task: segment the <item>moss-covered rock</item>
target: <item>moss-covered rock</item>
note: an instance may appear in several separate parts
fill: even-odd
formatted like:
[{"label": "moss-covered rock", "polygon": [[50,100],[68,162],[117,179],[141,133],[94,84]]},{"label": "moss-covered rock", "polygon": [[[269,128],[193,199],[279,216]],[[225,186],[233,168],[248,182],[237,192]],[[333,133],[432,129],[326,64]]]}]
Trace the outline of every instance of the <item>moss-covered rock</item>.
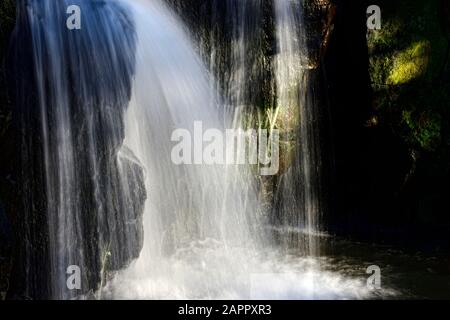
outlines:
[{"label": "moss-covered rock", "polygon": [[382,30],[368,31],[368,40],[370,63],[370,74],[375,95],[374,106],[382,123],[387,124],[413,148],[419,150],[439,153],[450,146],[450,137],[446,126],[450,122],[448,106],[450,88],[448,63],[449,53],[448,2],[443,0],[422,1],[418,0],[401,0],[397,1],[378,1],[382,11]]},{"label": "moss-covered rock", "polygon": [[430,54],[430,45],[429,41],[419,41],[414,43],[408,48],[398,53],[393,59],[393,65],[387,80],[387,83],[393,85],[398,85],[405,84],[417,78],[419,78],[427,71]]}]

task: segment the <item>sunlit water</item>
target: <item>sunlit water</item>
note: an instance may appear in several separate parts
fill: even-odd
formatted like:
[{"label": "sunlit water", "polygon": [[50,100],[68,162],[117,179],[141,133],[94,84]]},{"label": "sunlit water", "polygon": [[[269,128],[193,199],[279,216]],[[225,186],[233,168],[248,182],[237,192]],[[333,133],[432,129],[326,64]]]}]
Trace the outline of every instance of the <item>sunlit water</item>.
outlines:
[{"label": "sunlit water", "polygon": [[128,268],[114,275],[97,296],[101,298],[118,299],[350,299],[370,298],[371,293],[362,279],[347,278],[327,269],[327,260],[307,258],[272,247],[269,232],[262,227],[264,214],[258,200],[258,193],[251,175],[241,166],[175,166],[170,157],[173,144],[170,140],[173,129],[182,128],[192,132],[193,121],[202,121],[204,126],[221,130],[232,124],[233,115],[223,114],[206,68],[200,60],[187,34],[177,20],[160,1],[124,1],[132,10],[137,32],[136,74],[133,87],[133,95],[127,112],[124,145],[133,151],[145,169],[146,187],[149,194],[144,211],[144,245],[140,257]]},{"label": "sunlit water", "polygon": [[161,266],[145,276],[134,272],[133,267],[120,273],[108,284],[103,293],[103,298],[128,299],[306,299],[363,299],[396,296],[396,291],[388,288],[375,291],[367,286],[367,280],[362,273],[359,277],[346,275],[335,270],[331,260],[326,258],[307,258],[273,250],[268,250],[257,252],[240,248],[227,248],[212,240],[203,242],[193,243],[188,247],[178,249],[176,253],[166,259]]},{"label": "sunlit water", "polygon": [[[79,298],[66,291],[66,266],[75,262],[96,277],[104,276],[106,266],[121,267],[138,254],[140,239],[133,204],[136,181],[129,181],[122,170],[123,162],[132,163],[144,169],[147,197],[143,220],[145,235],[140,256],[124,270],[109,274],[94,298],[113,299],[370,299],[446,295],[450,286],[447,264],[417,256],[412,257],[395,251],[341,241],[317,231],[317,204],[314,183],[315,172],[307,170],[315,166],[313,130],[303,125],[301,132],[306,142],[302,169],[305,173],[303,204],[288,200],[292,194],[286,194],[284,212],[295,217],[305,215],[303,229],[279,227],[265,228],[268,212],[261,208],[257,182],[245,166],[176,166],[171,160],[173,130],[182,128],[191,132],[194,121],[201,121],[205,128],[226,129],[239,116],[231,112],[245,102],[247,94],[240,90],[247,77],[245,70],[247,29],[235,25],[234,33],[238,39],[231,55],[236,67],[232,72],[231,85],[222,97],[217,91],[218,86],[199,56],[198,51],[179,19],[160,0],[118,0],[101,7],[93,6],[82,15],[89,32],[79,39],[59,37],[65,18],[63,7],[71,1],[52,2],[30,1],[28,11],[33,43],[43,133],[47,190],[49,235],[53,298]],[[289,83],[300,80],[291,71],[299,62],[296,55],[301,48],[291,39],[296,18],[290,14],[290,1],[278,0],[277,13],[280,50],[277,65],[277,81],[282,104],[290,104]],[[125,118],[125,140],[117,156],[119,167],[115,174],[102,175],[98,154],[105,150],[96,144],[103,139],[107,150],[118,150],[122,141],[122,128],[118,125],[123,106],[129,100],[127,80],[133,78],[132,95]],[[367,268],[370,264],[379,266],[382,272],[382,287],[378,291],[367,287]],[[74,126],[71,101],[73,92],[80,93],[80,112],[88,119],[85,127]],[[91,234],[85,235],[83,221],[92,214],[99,220],[95,234],[102,239],[94,245]],[[227,0],[229,7],[240,11],[262,6],[261,0],[254,0],[249,7]],[[86,205],[83,177],[93,191],[91,207]],[[81,147],[71,137],[83,132],[81,149],[89,154],[88,160],[77,155]],[[307,243],[307,250],[289,244],[293,234]],[[103,118],[108,128],[98,126],[94,116],[98,112]],[[75,87],[68,76],[70,70],[82,70],[74,77]],[[92,50],[66,50],[67,44],[76,49],[92,46]],[[239,14],[233,23],[242,23],[246,16]],[[110,77],[91,83],[102,75],[109,71]],[[85,6],[97,4],[89,1],[78,1]],[[136,33],[136,49],[134,43],[133,28]],[[311,116],[303,112],[304,120]],[[92,207],[96,212],[84,212]],[[107,178],[109,187],[104,187]]]},{"label": "sunlit water", "polygon": [[[174,128],[182,127],[192,131],[193,121],[202,120],[207,127],[224,128],[231,123],[232,116],[219,112],[221,102],[217,97],[210,76],[197,55],[187,35],[177,20],[162,3],[144,1],[126,2],[132,8],[138,35],[137,65],[132,98],[126,117],[126,136],[124,144],[139,158],[146,171],[146,187],[149,193],[144,214],[145,236],[144,247],[139,258],[126,269],[111,275],[96,297],[104,299],[381,299],[416,296],[394,280],[399,272],[389,263],[390,256],[377,261],[365,256],[360,252],[370,252],[370,246],[353,256],[354,248],[348,248],[346,243],[336,245],[333,238],[319,232],[313,232],[308,224],[302,231],[295,228],[262,228],[264,211],[259,207],[257,193],[252,178],[242,168],[213,166],[188,166],[176,167],[170,160],[170,134]],[[313,257],[307,254],[296,245],[289,247],[281,238],[288,238],[294,233],[302,234],[304,239],[323,245],[313,251],[323,253]],[[367,267],[377,264],[382,271],[382,287],[375,290],[367,285]]]},{"label": "sunlit water", "polygon": [[[152,273],[145,275],[135,273],[132,267],[115,275],[102,292],[102,298],[125,299],[290,299],[306,300],[341,299],[414,299],[423,298],[450,299],[450,261],[439,255],[411,254],[385,246],[369,245],[320,234],[322,256],[314,258],[301,257],[296,249],[280,251],[272,248],[258,253],[240,248],[224,248],[221,244],[211,240],[192,244],[172,255],[165,260],[164,270],[156,270]],[[366,273],[368,266],[379,265],[381,272],[381,289],[374,289],[367,286],[367,280],[370,275]],[[293,230],[284,232],[285,236]]]}]

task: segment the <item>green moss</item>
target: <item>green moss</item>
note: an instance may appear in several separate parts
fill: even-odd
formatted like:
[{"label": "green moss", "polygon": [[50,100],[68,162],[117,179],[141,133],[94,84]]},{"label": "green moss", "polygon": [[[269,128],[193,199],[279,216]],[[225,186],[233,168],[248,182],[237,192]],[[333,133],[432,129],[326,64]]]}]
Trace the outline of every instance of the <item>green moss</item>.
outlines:
[{"label": "green moss", "polygon": [[418,142],[421,147],[425,150],[429,151],[433,151],[441,142],[441,118],[438,114],[430,112],[426,112],[418,114],[414,114],[413,112],[409,111],[403,111],[402,117],[404,122],[409,129],[413,138],[413,143]]},{"label": "green moss", "polygon": [[428,41],[418,41],[405,50],[396,55],[393,59],[393,67],[387,80],[389,84],[397,85],[406,83],[423,75],[427,70],[429,59],[430,45]]},{"label": "green moss", "polygon": [[400,0],[396,1],[380,0],[378,4],[382,11],[382,29],[377,31],[368,31],[367,35],[369,52],[369,68],[374,94],[374,107],[378,113],[379,124],[391,127],[393,131],[412,147],[435,153],[437,158],[441,154],[447,154],[445,150],[448,149],[450,138],[449,128],[450,118],[448,101],[450,89],[449,81],[445,81],[450,75],[447,51],[449,45],[450,37],[442,22],[448,19],[440,8],[444,0],[432,0],[428,1],[414,0]]},{"label": "green moss", "polygon": [[[406,82],[409,77],[403,77],[404,73],[408,73],[408,69],[417,71],[414,65],[422,66],[421,58],[427,58],[427,76],[430,80],[435,73],[439,71],[445,58],[447,40],[440,24],[439,0],[422,1],[418,0],[399,0],[394,2],[386,0],[380,0],[379,4],[382,9],[382,16],[383,22],[381,30],[368,32],[368,43],[370,59],[370,71],[374,85],[378,90],[389,84],[396,84],[395,81],[389,81],[392,72],[396,72],[393,80],[402,80]],[[412,63],[405,65],[408,61]]]}]

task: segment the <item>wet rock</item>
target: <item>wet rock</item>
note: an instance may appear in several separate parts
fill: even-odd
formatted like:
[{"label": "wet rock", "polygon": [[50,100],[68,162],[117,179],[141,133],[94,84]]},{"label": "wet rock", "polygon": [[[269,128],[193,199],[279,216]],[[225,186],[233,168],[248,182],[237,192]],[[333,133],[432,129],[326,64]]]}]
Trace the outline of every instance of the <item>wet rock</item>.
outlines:
[{"label": "wet rock", "polygon": [[[143,230],[142,221],[143,206],[146,198],[143,169],[130,153],[124,158],[121,148],[124,138],[124,116],[131,94],[131,83],[134,72],[134,57],[135,39],[134,26],[126,10],[114,3],[79,0],[70,2],[82,6],[84,29],[72,32],[65,28],[65,2],[53,3],[50,11],[46,13],[40,1],[22,0],[18,2],[18,22],[13,41],[10,64],[13,68],[10,81],[16,90],[13,118],[15,122],[16,153],[20,157],[14,175],[19,180],[17,191],[20,201],[14,214],[15,256],[9,293],[10,298],[27,296],[34,299],[53,298],[72,298],[90,291],[96,291],[103,282],[106,272],[126,267],[133,259],[137,258],[142,247]],[[70,265],[78,265],[82,272],[82,289],[68,292],[66,285],[66,268]],[[68,184],[63,181],[69,172],[60,158],[70,152],[75,156],[68,162],[75,173]],[[61,149],[61,121],[65,121],[66,131],[70,136],[70,149]],[[68,118],[57,117],[61,108],[66,108]],[[36,17],[52,19],[41,25],[37,22]],[[39,37],[45,33],[49,38]],[[42,46],[32,47],[38,42]],[[45,42],[50,38],[55,42]]]}]

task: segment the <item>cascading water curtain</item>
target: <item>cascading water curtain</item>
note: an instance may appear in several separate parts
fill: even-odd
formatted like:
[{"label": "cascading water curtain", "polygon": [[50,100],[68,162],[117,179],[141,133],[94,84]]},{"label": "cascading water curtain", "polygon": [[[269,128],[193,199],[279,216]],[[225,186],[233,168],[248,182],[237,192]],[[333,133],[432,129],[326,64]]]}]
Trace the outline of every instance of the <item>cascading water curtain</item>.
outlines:
[{"label": "cascading water curtain", "polygon": [[286,172],[281,176],[276,197],[276,205],[274,214],[277,218],[277,223],[288,236],[284,235],[282,241],[291,246],[299,246],[304,254],[314,256],[318,254],[318,233],[321,212],[319,195],[320,189],[320,147],[317,117],[317,110],[315,110],[314,92],[311,88],[311,84],[309,80],[310,67],[307,63],[308,51],[303,13],[305,4],[303,0],[274,0],[275,20],[278,51],[275,66],[277,94],[277,114],[279,123],[289,135],[293,136],[295,147],[287,161],[290,165]]},{"label": "cascading water curtain", "polygon": [[[202,132],[195,131],[195,122],[201,123],[203,130],[212,129],[219,133],[225,133],[226,127],[231,125],[232,119],[222,111],[222,100],[217,98],[216,88],[208,71],[195,50],[191,39],[175,16],[159,3],[148,4],[135,9],[139,38],[137,72],[132,101],[128,115],[126,142],[144,162],[146,168],[148,188],[154,192],[146,204],[146,239],[141,258],[136,262],[136,269],[131,272],[148,280],[144,290],[146,297],[192,297],[196,298],[217,297],[224,293],[224,287],[231,287],[230,292],[236,292],[238,285],[230,278],[231,274],[239,272],[236,268],[246,269],[249,262],[244,255],[258,246],[261,235],[257,230],[261,213],[253,180],[243,166],[216,164],[212,165],[196,163],[176,166],[171,159],[173,144],[169,144],[174,128],[184,129],[196,146],[192,151],[198,152],[198,144],[202,139]],[[148,83],[158,84],[149,92]],[[119,294],[126,294],[128,290],[121,287]],[[157,41],[162,37],[173,41]],[[155,183],[159,190],[154,189]]]},{"label": "cascading water curtain", "polygon": [[[314,98],[314,85],[310,79],[311,70],[314,66],[309,62],[308,36],[303,16],[308,3],[302,0],[275,0],[271,1],[251,0],[232,0],[216,1],[212,0],[204,3],[201,7],[205,16],[210,17],[211,21],[195,20],[194,24],[200,24],[199,37],[203,54],[218,85],[218,92],[221,92],[228,110],[234,117],[234,126],[258,128],[277,129],[282,132],[282,166],[279,180],[275,185],[275,204],[272,216],[275,224],[286,232],[279,233],[280,228],[275,228],[277,234],[283,234],[283,247],[287,248],[295,244],[306,255],[315,255],[318,251],[316,232],[319,228],[321,209],[320,193],[321,165],[317,104]],[[267,185],[265,192],[270,194],[272,187]],[[178,1],[178,7],[186,11],[186,7],[179,6],[182,1]],[[270,179],[261,179],[270,183]]]},{"label": "cascading water curtain", "polygon": [[[204,132],[210,128],[219,137],[228,128],[240,127],[244,112],[262,109],[269,104],[275,86],[280,126],[295,133],[297,145],[290,168],[280,179],[275,213],[281,226],[294,226],[301,236],[297,239],[306,255],[317,254],[314,234],[319,222],[317,134],[314,112],[308,90],[308,72],[301,66],[306,47],[303,43],[301,2],[278,0],[271,7],[261,0],[216,0],[211,2],[211,32],[207,38],[209,71],[188,32],[164,2],[159,0],[66,0],[58,1],[20,0],[13,48],[16,61],[18,113],[20,119],[22,156],[23,233],[26,237],[17,260],[25,267],[15,275],[16,291],[30,297],[64,299],[80,297],[111,298],[250,298],[250,277],[256,273],[275,273],[283,259],[273,247],[265,228],[267,215],[261,203],[258,181],[248,166],[220,163],[209,164],[202,163],[204,137]],[[189,164],[176,164],[173,159],[173,148],[177,139],[176,130],[181,130],[193,161]],[[67,7],[77,5],[82,13],[82,28],[72,30],[67,27]],[[274,8],[278,49],[274,51],[265,35],[270,29],[267,7]],[[81,272],[81,289],[73,290],[67,286],[67,272],[76,268]],[[269,127],[275,126],[276,112]],[[291,238],[284,248],[293,244]]]},{"label": "cascading water curtain", "polygon": [[[64,0],[59,1],[21,0],[18,5],[18,24],[14,38],[17,63],[18,112],[21,120],[22,140],[23,213],[24,245],[20,259],[25,267],[24,274],[15,276],[22,279],[22,294],[35,298],[67,299],[96,290],[101,285],[105,270],[122,268],[139,255],[142,244],[142,211],[146,194],[143,182],[143,171],[137,160],[129,153],[119,152],[124,136],[123,116],[131,94],[131,79],[134,73],[135,31],[128,10],[116,1]],[[67,26],[67,7],[77,4],[82,14],[82,29],[70,30]],[[81,290],[73,290],[67,286],[67,271],[80,270]]]},{"label": "cascading water curtain", "polygon": [[269,70],[269,62],[266,56],[267,50],[264,33],[265,14],[264,16],[265,1],[259,0],[212,0],[210,4],[211,16],[209,36],[205,39],[201,39],[204,44],[204,54],[206,54],[210,69],[217,80],[218,89],[225,101],[229,112],[234,113],[238,120],[242,115],[242,109],[249,111],[254,110],[264,104],[264,97],[271,93],[267,87]]},{"label": "cascading water curtain", "polygon": [[[282,151],[282,166],[279,180],[275,187],[274,223],[284,230],[282,238],[284,249],[295,245],[306,255],[316,255],[318,251],[317,233],[321,216],[320,197],[321,167],[318,119],[313,87],[310,80],[310,70],[307,36],[303,16],[306,3],[302,0],[289,1],[285,0],[262,1],[258,0],[210,1],[211,20],[209,38],[200,37],[208,59],[210,69],[218,80],[219,87],[218,91],[222,92],[229,110],[235,116],[234,125],[238,126],[281,130],[283,142],[288,145]],[[273,187],[265,187],[268,191]]]}]

